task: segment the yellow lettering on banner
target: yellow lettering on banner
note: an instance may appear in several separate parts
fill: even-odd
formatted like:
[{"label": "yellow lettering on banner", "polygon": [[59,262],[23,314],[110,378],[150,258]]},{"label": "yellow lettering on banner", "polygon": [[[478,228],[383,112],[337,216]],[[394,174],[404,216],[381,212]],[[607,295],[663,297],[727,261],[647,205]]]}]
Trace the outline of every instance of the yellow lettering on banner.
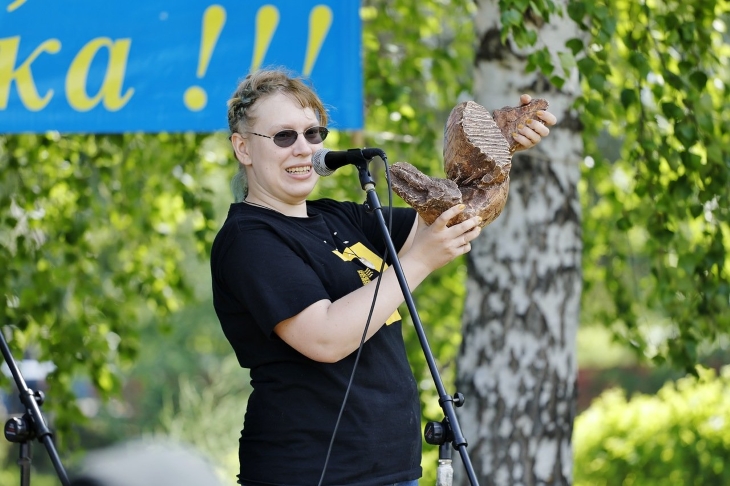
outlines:
[{"label": "yellow lettering on banner", "polygon": [[328,6],[321,5],[316,7],[310,12],[309,23],[309,34],[307,46],[306,56],[303,69],[303,75],[308,76],[311,74],[313,67],[332,23],[333,16],[332,11]]},{"label": "yellow lettering on banner", "polygon": [[54,55],[61,50],[61,43],[56,39],[49,39],[36,48],[26,60],[16,69],[17,56],[20,40],[20,36],[0,39],[0,110],[6,110],[9,96],[11,83],[15,80],[21,101],[28,110],[38,111],[44,108],[53,96],[53,90],[49,90],[41,97],[36,88],[31,69],[31,65],[43,51]]},{"label": "yellow lettering on banner", "polygon": [[25,0],[16,0],[16,1],[7,6],[7,12],[11,12],[15,10],[21,6],[27,1]]},{"label": "yellow lettering on banner", "polygon": [[[199,79],[203,78],[206,72],[216,44],[226,21],[227,14],[225,9],[219,5],[211,5],[205,10],[203,18],[200,51],[198,59],[198,67],[196,75]],[[207,93],[201,86],[192,86],[185,91],[183,98],[185,106],[192,111],[201,111],[207,104]]]},{"label": "yellow lettering on banner", "polygon": [[[130,88],[122,96],[121,94],[131,43],[130,39],[122,39],[114,41],[108,38],[97,38],[85,45],[79,52],[71,63],[66,79],[66,96],[71,107],[79,111],[88,111],[95,107],[102,99],[105,108],[110,111],[116,111],[120,109],[127,103],[134,93],[134,89]],[[86,91],[88,75],[91,64],[97,52],[104,47],[109,51],[109,61],[105,76],[101,87],[96,95],[91,98]]]},{"label": "yellow lettering on banner", "polygon": [[260,67],[268,49],[279,22],[279,11],[274,5],[266,5],[257,10],[256,20],[254,48],[254,52],[250,71],[255,71]]}]

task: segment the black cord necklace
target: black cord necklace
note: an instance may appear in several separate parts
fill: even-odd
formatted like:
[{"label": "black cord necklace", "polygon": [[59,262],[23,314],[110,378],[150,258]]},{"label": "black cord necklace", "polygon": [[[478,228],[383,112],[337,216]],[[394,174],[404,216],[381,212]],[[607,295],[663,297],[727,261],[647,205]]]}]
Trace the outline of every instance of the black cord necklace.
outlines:
[{"label": "black cord necklace", "polygon": [[[331,231],[326,221],[322,218],[322,222],[327,231],[327,234],[331,234],[333,239],[332,246],[336,252],[346,255],[359,262],[364,266],[374,271],[382,273],[383,268],[378,269],[376,265],[365,258],[357,254],[353,248],[348,245],[350,241],[344,241],[339,236],[337,231]],[[286,217],[288,221],[292,222],[298,226],[319,239],[321,239],[321,235],[317,234],[305,225],[296,220],[302,218],[288,216],[276,209],[244,199],[243,202],[252,206],[261,208],[278,213]],[[343,250],[340,250],[337,243],[337,239],[342,244]],[[330,246],[330,244],[326,239],[322,239],[325,245]]]},{"label": "black cord necklace", "polygon": [[273,208],[257,203],[249,201],[246,199],[244,199],[243,202],[249,205],[262,208],[271,211],[276,212],[283,215],[281,212]]}]

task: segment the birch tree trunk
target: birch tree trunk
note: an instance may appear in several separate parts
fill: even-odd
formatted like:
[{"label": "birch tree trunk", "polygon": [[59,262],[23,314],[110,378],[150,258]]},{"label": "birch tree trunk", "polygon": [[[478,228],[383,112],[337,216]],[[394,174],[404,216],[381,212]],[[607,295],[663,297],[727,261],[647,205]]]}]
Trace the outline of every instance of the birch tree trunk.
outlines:
[{"label": "birch tree trunk", "polygon": [[[522,92],[547,99],[559,122],[536,148],[516,155],[512,161],[510,191],[505,210],[474,243],[468,258],[467,295],[463,319],[463,340],[457,361],[457,390],[466,396],[466,404],[457,411],[459,422],[469,445],[467,449],[480,485],[511,485],[572,484],[571,438],[575,411],[577,365],[575,348],[581,290],[581,213],[577,185],[579,180],[582,145],[579,121],[570,107],[580,88],[575,72],[559,91],[538,73],[525,73],[526,55],[511,44],[504,46],[499,42],[499,8],[496,1],[481,0],[476,19],[478,46],[475,63],[475,101],[491,110],[516,104]],[[568,17],[551,19],[551,24],[538,25],[538,48],[546,45],[563,51],[566,39],[582,35]],[[469,483],[459,460],[455,460],[456,485]]]}]

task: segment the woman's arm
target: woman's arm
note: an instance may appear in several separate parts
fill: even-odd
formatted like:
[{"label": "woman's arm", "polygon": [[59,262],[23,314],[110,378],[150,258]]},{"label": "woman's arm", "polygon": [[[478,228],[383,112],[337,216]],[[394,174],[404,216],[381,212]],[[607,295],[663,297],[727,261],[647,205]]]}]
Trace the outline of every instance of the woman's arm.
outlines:
[{"label": "woman's arm", "polygon": [[[311,305],[295,316],[280,322],[273,331],[284,341],[299,352],[314,360],[324,362],[336,362],[354,352],[360,344],[372,303],[377,282],[372,282],[335,301],[321,300]],[[470,242],[479,235],[479,218],[473,218],[451,227],[445,225],[462,210],[464,206],[456,206],[444,212],[431,226],[415,223],[400,262],[411,290],[415,289],[430,273],[470,250]],[[381,281],[366,340],[373,336],[404,300],[394,269],[390,267],[379,277]]]}]

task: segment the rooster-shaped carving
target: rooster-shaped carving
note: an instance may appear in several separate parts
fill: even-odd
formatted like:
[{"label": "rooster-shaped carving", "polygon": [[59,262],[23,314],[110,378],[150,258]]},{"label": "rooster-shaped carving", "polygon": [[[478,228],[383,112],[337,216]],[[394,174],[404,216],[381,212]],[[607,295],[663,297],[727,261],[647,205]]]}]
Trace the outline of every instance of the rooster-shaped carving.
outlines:
[{"label": "rooster-shaped carving", "polygon": [[397,162],[389,169],[393,190],[407,203],[414,208],[429,225],[444,211],[458,204],[466,204],[466,209],[448,223],[452,225],[477,215],[482,218],[481,227],[486,226],[498,217],[505,205],[507,199],[512,156],[519,144],[511,137],[519,124],[523,124],[528,120],[538,120],[534,114],[539,110],[546,110],[549,104],[543,99],[535,99],[519,107],[507,107],[494,111],[493,115],[485,108],[473,101],[462,102],[453,109],[446,123],[444,133],[444,167],[447,179],[434,178],[424,174],[407,162]]}]

